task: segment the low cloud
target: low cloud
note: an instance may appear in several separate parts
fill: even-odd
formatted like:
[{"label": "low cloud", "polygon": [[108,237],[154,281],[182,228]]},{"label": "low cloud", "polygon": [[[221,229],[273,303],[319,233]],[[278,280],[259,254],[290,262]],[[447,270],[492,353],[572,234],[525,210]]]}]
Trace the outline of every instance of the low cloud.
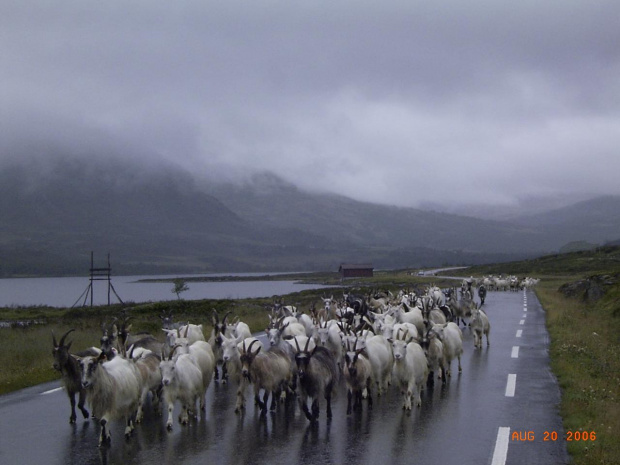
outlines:
[{"label": "low cloud", "polygon": [[523,2],[501,5],[494,2],[444,2],[426,5],[399,1],[313,2],[301,5],[280,1],[258,3],[191,1],[180,4],[155,0],[120,3],[52,2],[37,0],[9,3],[0,6],[0,48],[2,57],[0,101],[3,123],[0,158],[3,162],[31,154],[62,153],[87,159],[113,153],[153,166],[164,162],[182,166],[198,176],[237,178],[268,170],[306,189],[333,192],[366,201],[414,206],[429,202],[450,204],[469,203],[510,204],[531,195],[620,194],[617,181],[620,111],[620,35],[616,19],[620,14],[618,2]]}]

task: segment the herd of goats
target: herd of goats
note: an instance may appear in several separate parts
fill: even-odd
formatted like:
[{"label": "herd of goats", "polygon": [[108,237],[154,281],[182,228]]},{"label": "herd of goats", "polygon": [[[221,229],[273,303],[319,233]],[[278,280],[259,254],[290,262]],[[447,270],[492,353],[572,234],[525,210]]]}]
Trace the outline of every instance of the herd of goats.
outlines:
[{"label": "herd of goats", "polygon": [[90,415],[84,405],[87,400],[93,415],[101,425],[99,445],[104,446],[110,443],[109,421],[123,417],[126,421],[125,436],[130,438],[135,424],[143,420],[143,408],[150,394],[151,404],[158,412],[162,398],[168,411],[167,428],[172,430],[174,405],[178,402],[181,406],[179,422],[185,424],[201,410],[204,416],[206,391],[214,379],[237,386],[235,413],[245,409],[247,385],[253,385],[254,399],[262,414],[275,409],[280,398],[288,400],[297,397],[301,409],[310,422],[318,421],[320,398],[326,399],[326,416],[330,419],[332,392],[343,377],[347,388],[347,414],[362,406],[363,398],[371,407],[373,394],[380,396],[393,384],[403,394],[403,409],[412,410],[412,404],[421,405],[420,391],[437,377],[444,384],[451,373],[452,360],[457,359],[460,373],[463,338],[460,324],[468,324],[473,335],[475,347],[481,349],[483,336],[489,345],[490,322],[482,307],[488,290],[515,290],[537,284],[535,279],[488,277],[483,280],[465,279],[460,288],[441,289],[433,285],[423,292],[375,293],[369,296],[344,295],[340,301],[324,296],[321,309],[313,305],[308,314],[299,312],[295,307],[276,302],[268,314],[267,345],[252,335],[247,324],[241,321],[228,322],[230,312],[221,319],[214,309],[210,337],[206,340],[201,325],[173,323],[170,312],[161,315],[166,338],[165,343],[150,334],[131,335],[127,317],[104,325],[100,348],[93,347],[75,354],[70,353],[71,342],[65,342],[72,328],[57,341],[53,335],[54,368],[60,372],[71,403],[70,423],[76,422],[75,397],[85,419]]}]

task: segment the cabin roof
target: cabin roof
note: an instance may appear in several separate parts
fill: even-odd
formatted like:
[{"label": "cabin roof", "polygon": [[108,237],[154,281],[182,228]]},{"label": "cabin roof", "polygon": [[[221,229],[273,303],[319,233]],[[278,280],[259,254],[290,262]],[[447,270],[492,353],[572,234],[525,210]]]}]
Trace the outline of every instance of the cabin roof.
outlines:
[{"label": "cabin roof", "polygon": [[374,268],[372,264],[367,264],[369,263],[363,264],[357,264],[343,263],[341,264],[340,265],[340,270],[361,269],[372,269]]}]

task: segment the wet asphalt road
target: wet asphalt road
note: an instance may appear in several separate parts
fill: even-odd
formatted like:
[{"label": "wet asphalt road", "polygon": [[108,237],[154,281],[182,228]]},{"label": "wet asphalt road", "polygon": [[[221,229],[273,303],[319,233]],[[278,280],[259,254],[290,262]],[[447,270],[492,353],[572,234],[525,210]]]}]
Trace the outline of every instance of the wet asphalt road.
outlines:
[{"label": "wet asphalt road", "polygon": [[[235,392],[232,386],[212,384],[207,396],[207,415],[182,428],[177,422],[172,432],[166,431],[164,418],[149,413],[130,441],[124,440],[122,424],[112,424],[112,445],[104,450],[97,447],[99,426],[91,420],[78,419],[76,426],[68,424],[69,406],[65,392],[56,389],[59,383],[43,385],[0,397],[0,464],[236,464],[417,464],[501,465],[569,463],[557,408],[561,393],[548,365],[548,336],[544,323],[544,313],[533,292],[490,292],[485,305],[492,327],[489,348],[484,340],[482,350],[475,350],[469,329],[464,330],[463,372],[458,376],[456,360],[453,364],[453,376],[445,388],[439,382],[422,394],[422,408],[409,413],[403,412],[401,395],[394,388],[385,396],[375,399],[373,410],[363,409],[347,417],[344,384],[340,386],[333,403],[334,415],[331,421],[326,420],[323,400],[319,424],[312,428],[296,406],[288,409],[282,404],[278,411],[261,418],[250,401],[244,415],[234,415]],[[515,432],[533,432],[533,441],[509,440],[503,444],[497,437],[505,433],[511,438]],[[557,432],[558,441],[544,441],[544,431]],[[514,379],[514,395],[511,386],[510,379]]]}]

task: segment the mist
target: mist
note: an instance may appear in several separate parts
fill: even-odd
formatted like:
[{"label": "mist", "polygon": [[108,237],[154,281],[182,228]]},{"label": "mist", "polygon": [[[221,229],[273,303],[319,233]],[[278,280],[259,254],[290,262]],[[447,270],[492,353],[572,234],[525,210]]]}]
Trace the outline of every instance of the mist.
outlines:
[{"label": "mist", "polygon": [[62,158],[86,165],[120,160],[132,162],[144,174],[181,168],[197,180],[249,182],[255,174],[269,172],[307,191],[333,193],[372,203],[462,211],[466,206],[513,207],[546,199],[583,199],[599,195],[619,195],[620,97],[619,3],[615,2],[523,2],[509,5],[483,1],[428,4],[397,1],[294,4],[278,1],[252,3],[191,1],[180,4],[161,1],[86,3],[75,0],[58,3],[36,0],[0,5],[2,65],[0,170],[26,158],[34,169],[45,173],[47,160]]}]

